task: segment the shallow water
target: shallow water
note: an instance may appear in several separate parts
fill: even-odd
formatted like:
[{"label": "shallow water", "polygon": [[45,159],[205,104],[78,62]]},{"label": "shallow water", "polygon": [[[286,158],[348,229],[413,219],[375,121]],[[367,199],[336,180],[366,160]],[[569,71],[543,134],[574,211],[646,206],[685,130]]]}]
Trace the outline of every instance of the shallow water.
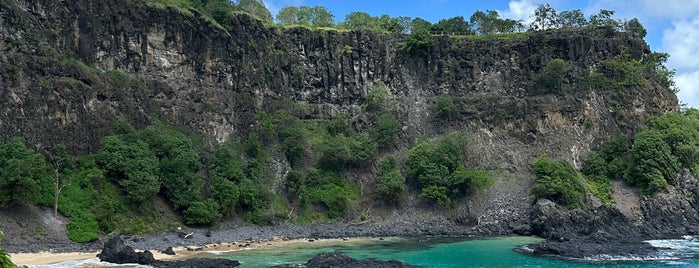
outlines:
[{"label": "shallow water", "polygon": [[[243,268],[267,267],[280,264],[303,263],[320,252],[341,251],[354,258],[374,258],[386,260],[394,259],[409,263],[426,267],[604,267],[624,268],[629,267],[699,267],[699,241],[692,237],[676,240],[654,240],[648,242],[652,245],[663,249],[658,256],[647,256],[624,260],[611,256],[600,256],[594,259],[576,261],[534,257],[516,252],[515,248],[522,245],[540,242],[539,238],[525,237],[502,237],[485,239],[445,238],[422,238],[416,239],[392,238],[383,240],[375,239],[363,239],[343,241],[294,242],[275,247],[226,252],[202,253],[197,257],[229,258],[240,261]],[[30,266],[33,267],[118,267],[99,265],[93,259],[81,263],[65,263],[46,266]],[[134,266],[117,266],[121,267],[136,267]]]}]

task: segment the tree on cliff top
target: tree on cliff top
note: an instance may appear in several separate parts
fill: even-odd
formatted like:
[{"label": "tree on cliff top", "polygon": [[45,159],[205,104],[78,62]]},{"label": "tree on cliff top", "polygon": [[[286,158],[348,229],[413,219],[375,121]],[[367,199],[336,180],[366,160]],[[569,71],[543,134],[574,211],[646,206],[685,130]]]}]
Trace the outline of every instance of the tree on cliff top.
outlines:
[{"label": "tree on cliff top", "polygon": [[252,14],[264,22],[271,23],[274,21],[272,15],[265,5],[261,0],[239,0],[237,5],[237,9]]},{"label": "tree on cliff top", "polygon": [[289,25],[293,25],[295,24],[316,27],[332,27],[335,25],[334,20],[334,15],[324,7],[320,6],[308,7],[310,6],[302,6],[298,7],[292,6],[287,6],[282,8],[276,16],[276,18],[280,24]]}]

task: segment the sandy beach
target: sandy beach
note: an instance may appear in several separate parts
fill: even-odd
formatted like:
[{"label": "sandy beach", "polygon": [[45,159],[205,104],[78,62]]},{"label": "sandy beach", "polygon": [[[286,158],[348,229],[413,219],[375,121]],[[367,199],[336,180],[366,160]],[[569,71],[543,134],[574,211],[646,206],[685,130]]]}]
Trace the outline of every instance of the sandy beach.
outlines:
[{"label": "sandy beach", "polygon": [[[285,240],[280,238],[276,238],[265,241],[211,244],[200,246],[174,247],[175,255],[169,255],[161,253],[160,250],[150,250],[153,254],[154,258],[158,260],[171,260],[182,259],[196,256],[201,257],[206,254],[214,254],[242,250],[267,249],[286,247],[293,247],[302,244],[327,244],[341,242],[353,243],[367,241],[377,239],[363,237],[361,238],[327,239],[310,240],[308,239],[297,239]],[[39,253],[11,253],[11,258],[14,263],[20,265],[41,265],[57,263],[67,261],[85,260],[95,258],[99,252],[73,252],[63,253],[41,252]],[[134,249],[137,251],[144,251],[141,249]]]}]

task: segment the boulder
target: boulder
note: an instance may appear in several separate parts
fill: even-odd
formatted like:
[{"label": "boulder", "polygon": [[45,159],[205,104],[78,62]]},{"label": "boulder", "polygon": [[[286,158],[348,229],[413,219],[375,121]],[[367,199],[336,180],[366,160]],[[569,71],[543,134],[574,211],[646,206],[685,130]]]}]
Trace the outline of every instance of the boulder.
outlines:
[{"label": "boulder", "polygon": [[[317,255],[304,264],[302,267],[311,268],[341,267],[350,268],[362,268],[366,267],[383,268],[392,268],[415,267],[415,266],[395,260],[384,261],[371,258],[360,260],[352,258],[340,252],[331,252],[327,253],[321,253]],[[278,268],[295,267],[300,267],[297,265],[280,265],[282,266],[274,266]]]},{"label": "boulder", "polygon": [[130,246],[126,245],[124,241],[119,237],[110,237],[104,245],[102,252],[96,256],[102,261],[119,264],[132,263],[145,264],[149,264],[155,261],[155,260],[151,252],[147,251],[141,252],[137,252]]},{"label": "boulder", "polygon": [[[118,264],[135,263],[145,265],[149,265],[155,267],[180,268],[189,268],[193,267],[202,268],[227,268],[238,267],[240,263],[234,260],[206,258],[189,259],[174,261],[165,261],[155,260],[152,253],[148,250],[141,252],[137,252],[130,246],[126,245],[120,237],[111,237],[104,245],[102,252],[96,256],[102,261]],[[170,246],[164,253],[169,250],[173,253],[172,248]]]}]

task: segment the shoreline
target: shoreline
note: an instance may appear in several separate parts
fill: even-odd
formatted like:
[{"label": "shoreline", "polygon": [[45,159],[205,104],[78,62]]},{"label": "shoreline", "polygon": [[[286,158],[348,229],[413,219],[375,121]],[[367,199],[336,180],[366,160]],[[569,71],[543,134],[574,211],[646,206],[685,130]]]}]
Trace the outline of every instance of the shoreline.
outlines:
[{"label": "shoreline", "polygon": [[[203,254],[218,255],[216,254],[248,250],[261,250],[288,247],[293,247],[298,244],[306,244],[311,243],[315,244],[334,243],[340,242],[345,243],[351,243],[371,241],[379,239],[375,237],[357,237],[353,238],[344,238],[308,239],[295,239],[287,240],[280,238],[252,243],[242,242],[223,243],[219,244],[196,245],[173,247],[173,250],[177,255],[168,255],[156,250],[150,250],[156,260],[168,261],[193,258]],[[35,253],[11,253],[10,257],[13,262],[18,265],[46,265],[70,261],[78,261],[96,258],[100,251],[90,252],[52,252],[47,251]],[[134,248],[138,252],[145,251],[143,249]],[[394,238],[388,237],[387,241]]]}]

